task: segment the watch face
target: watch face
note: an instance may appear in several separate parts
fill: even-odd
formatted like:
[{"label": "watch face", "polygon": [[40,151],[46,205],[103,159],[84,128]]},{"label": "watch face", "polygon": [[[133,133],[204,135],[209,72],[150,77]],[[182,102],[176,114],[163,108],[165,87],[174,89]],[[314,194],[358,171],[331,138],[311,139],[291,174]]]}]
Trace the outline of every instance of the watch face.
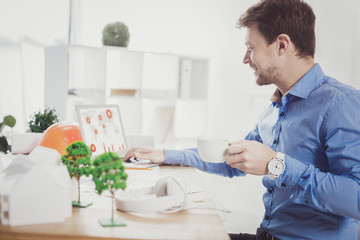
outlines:
[{"label": "watch face", "polygon": [[281,160],[275,159],[271,161],[270,161],[268,165],[268,169],[271,174],[275,175],[279,175],[283,172],[284,168],[284,164]]}]

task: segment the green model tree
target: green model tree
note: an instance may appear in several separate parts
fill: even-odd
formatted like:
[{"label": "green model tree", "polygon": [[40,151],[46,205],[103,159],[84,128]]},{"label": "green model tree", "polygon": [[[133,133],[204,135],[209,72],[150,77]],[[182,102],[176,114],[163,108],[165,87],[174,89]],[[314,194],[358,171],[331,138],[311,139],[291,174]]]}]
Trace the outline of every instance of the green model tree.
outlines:
[{"label": "green model tree", "polygon": [[69,172],[70,178],[75,178],[78,183],[78,201],[72,201],[72,205],[76,207],[88,207],[93,203],[86,203],[80,201],[80,180],[81,176],[89,176],[91,173],[91,155],[92,153],[90,149],[84,142],[80,141],[75,141],[66,148],[66,154],[62,156],[62,162],[66,165]]},{"label": "green model tree", "polygon": [[116,153],[110,152],[106,152],[99,156],[94,159],[92,172],[93,178],[98,194],[101,194],[104,190],[108,190],[111,194],[112,198],[112,210],[111,219],[100,219],[99,221],[102,226],[127,226],[120,217],[114,220],[114,195],[116,190],[119,189],[125,190],[126,186],[127,175],[124,170],[125,169],[123,165],[122,160]]}]

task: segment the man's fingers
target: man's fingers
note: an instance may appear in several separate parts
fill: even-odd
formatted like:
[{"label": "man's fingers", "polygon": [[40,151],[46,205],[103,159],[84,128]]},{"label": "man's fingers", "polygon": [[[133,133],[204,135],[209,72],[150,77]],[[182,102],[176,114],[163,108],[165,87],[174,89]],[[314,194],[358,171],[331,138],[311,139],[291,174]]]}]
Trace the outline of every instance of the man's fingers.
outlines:
[{"label": "man's fingers", "polygon": [[134,153],[135,155],[135,153],[141,151],[139,152],[144,151],[143,148],[139,147],[134,147],[132,148],[126,153],[124,158],[123,161],[126,161],[133,157],[135,157]]},{"label": "man's fingers", "polygon": [[230,142],[229,145],[230,146],[238,144],[243,144],[247,142],[247,140],[241,140],[234,142]]},{"label": "man's fingers", "polygon": [[234,154],[238,154],[244,152],[246,149],[247,143],[243,142],[242,143],[234,144],[235,145],[230,145],[228,149],[228,153],[229,155]]},{"label": "man's fingers", "polygon": [[244,171],[244,167],[243,163],[233,163],[235,164],[231,164],[229,165],[233,168],[236,168],[242,171]]},{"label": "man's fingers", "polygon": [[135,152],[134,155],[135,158],[139,160],[150,160],[150,154],[143,154]]},{"label": "man's fingers", "polygon": [[134,157],[134,152],[138,150],[140,148],[136,147],[131,148],[127,153],[126,153],[124,158],[123,161],[127,161],[128,160],[132,157]]},{"label": "man's fingers", "polygon": [[241,154],[237,154],[237,155],[228,156],[226,160],[226,162],[229,166],[230,165],[244,161],[243,160],[242,156]]},{"label": "man's fingers", "polygon": [[128,152],[127,152],[124,157],[123,160],[123,161],[127,161],[132,157],[132,153]]}]

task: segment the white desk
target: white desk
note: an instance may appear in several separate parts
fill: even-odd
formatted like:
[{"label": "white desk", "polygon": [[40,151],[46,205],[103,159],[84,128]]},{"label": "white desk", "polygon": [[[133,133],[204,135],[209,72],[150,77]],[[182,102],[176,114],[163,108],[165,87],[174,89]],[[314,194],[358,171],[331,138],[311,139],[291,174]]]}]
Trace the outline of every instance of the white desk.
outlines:
[{"label": "white desk", "polygon": [[[153,213],[147,216],[143,215],[131,215],[127,213],[116,211],[115,216],[120,216],[127,222],[127,227],[103,227],[98,223],[98,219],[110,217],[111,198],[102,196],[98,196],[92,192],[85,193],[81,192],[82,200],[89,200],[95,203],[87,208],[73,208],[73,213],[71,218],[67,218],[65,222],[12,227],[0,225],[0,239],[18,239],[35,240],[45,239],[49,240],[54,239],[72,239],[76,240],[85,239],[105,239],[109,238],[116,239],[211,239],[217,240],[230,239],[213,205],[207,196],[207,192],[194,193],[189,197],[193,199],[191,208],[172,214]],[[190,167],[179,167],[161,166],[159,172],[161,176],[169,175],[190,177],[190,185],[198,187],[203,187],[198,175],[195,169]],[[202,200],[196,203],[196,199]],[[136,171],[146,171],[144,170],[133,170]]]}]

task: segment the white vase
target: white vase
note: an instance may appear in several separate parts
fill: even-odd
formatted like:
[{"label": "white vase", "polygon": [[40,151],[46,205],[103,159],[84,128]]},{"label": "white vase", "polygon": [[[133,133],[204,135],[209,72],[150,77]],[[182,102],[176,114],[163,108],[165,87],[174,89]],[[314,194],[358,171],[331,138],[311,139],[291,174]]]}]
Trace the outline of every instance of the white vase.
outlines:
[{"label": "white vase", "polygon": [[27,154],[31,152],[37,145],[39,141],[43,135],[43,133],[13,133],[11,137],[11,152],[17,154]]}]

